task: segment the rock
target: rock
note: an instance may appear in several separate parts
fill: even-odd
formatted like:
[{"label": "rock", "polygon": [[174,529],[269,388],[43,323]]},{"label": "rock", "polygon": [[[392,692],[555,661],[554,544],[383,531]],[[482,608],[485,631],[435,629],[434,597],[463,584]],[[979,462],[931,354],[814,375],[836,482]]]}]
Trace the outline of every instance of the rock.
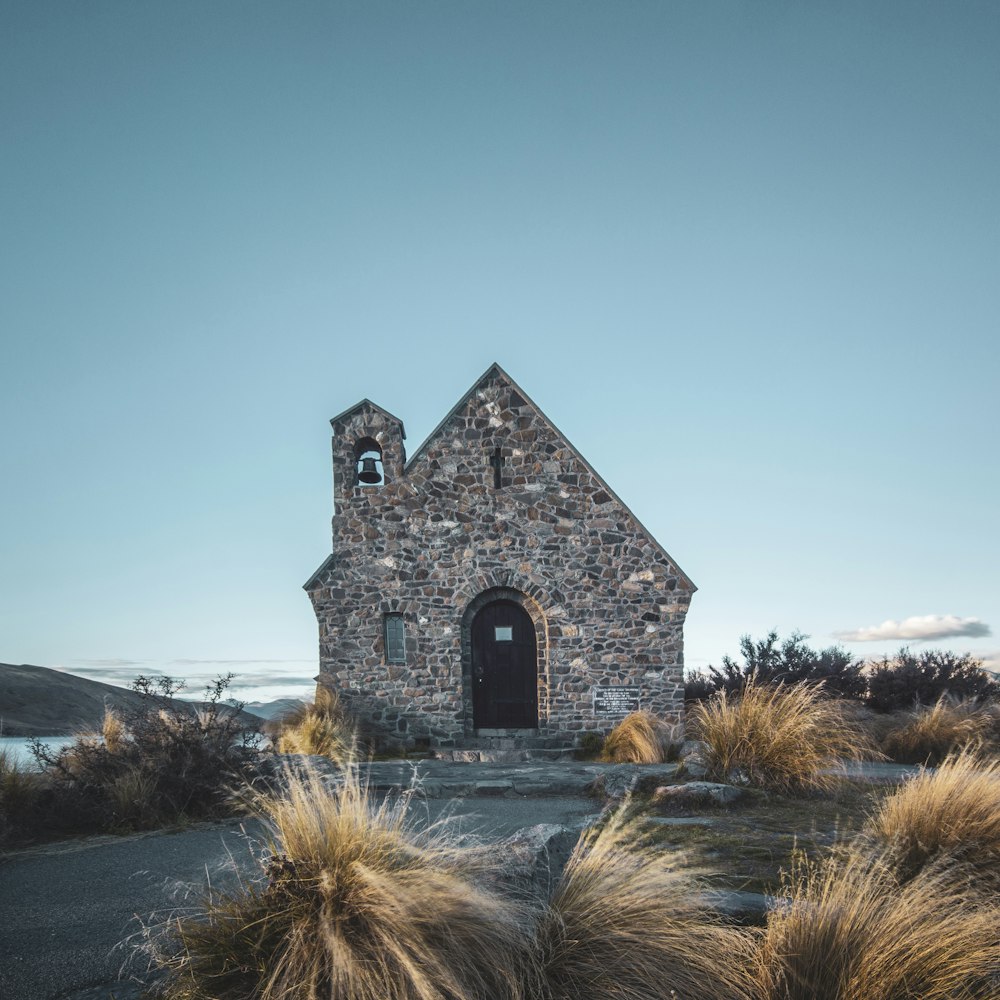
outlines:
[{"label": "rock", "polygon": [[705,777],[707,773],[706,760],[706,752],[707,748],[705,742],[694,740],[686,740],[682,745],[679,757],[682,767],[686,776],[697,780]]},{"label": "rock", "polygon": [[634,791],[646,789],[651,790],[663,782],[672,779],[677,775],[680,767],[676,764],[648,765],[622,764],[608,768],[591,783],[587,790],[591,793],[601,795],[610,800],[619,800]]},{"label": "rock", "polygon": [[506,855],[507,864],[503,866],[502,882],[507,890],[541,899],[547,898],[562,872],[580,836],[581,828],[555,824],[539,824],[521,830],[495,845],[489,847],[491,854]]},{"label": "rock", "polygon": [[702,781],[692,781],[685,784],[657,788],[654,796],[659,803],[688,808],[710,805],[715,806],[728,806],[744,798],[746,790],[731,785]]},{"label": "rock", "polygon": [[694,817],[676,817],[646,816],[645,820],[650,823],[660,827],[683,826],[710,826],[715,825],[718,821],[717,817],[700,816]]},{"label": "rock", "polygon": [[475,783],[474,790],[474,794],[481,796],[501,796],[513,790],[513,783],[509,780],[482,780]]},{"label": "rock", "polygon": [[761,926],[766,924],[768,911],[781,902],[773,897],[754,892],[730,890],[712,890],[706,892],[703,898],[708,905],[731,922],[743,925],[752,925]]},{"label": "rock", "polygon": [[639,777],[639,765],[623,764],[609,769],[595,779],[589,790],[613,800],[622,799],[633,791]]},{"label": "rock", "polygon": [[634,790],[641,793],[651,794],[656,788],[668,781],[674,780],[680,771],[680,765],[676,763],[667,763],[658,765],[641,765],[638,777]]}]

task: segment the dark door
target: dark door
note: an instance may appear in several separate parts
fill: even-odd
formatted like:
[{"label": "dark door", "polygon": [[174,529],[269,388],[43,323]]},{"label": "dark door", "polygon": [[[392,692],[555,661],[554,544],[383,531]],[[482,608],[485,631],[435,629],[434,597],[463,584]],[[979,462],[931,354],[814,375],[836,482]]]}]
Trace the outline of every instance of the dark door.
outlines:
[{"label": "dark door", "polygon": [[474,728],[537,728],[537,668],[534,624],[525,610],[514,602],[497,601],[482,608],[475,616],[472,626],[472,663]]}]

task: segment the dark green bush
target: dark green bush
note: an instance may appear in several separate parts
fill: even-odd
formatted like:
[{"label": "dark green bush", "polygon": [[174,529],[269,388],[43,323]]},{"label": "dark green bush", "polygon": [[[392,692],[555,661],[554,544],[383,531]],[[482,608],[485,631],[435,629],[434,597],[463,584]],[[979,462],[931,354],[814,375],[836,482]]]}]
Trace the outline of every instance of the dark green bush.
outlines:
[{"label": "dark green bush", "polygon": [[871,666],[867,682],[867,705],[879,711],[891,711],[899,709],[912,709],[915,705],[932,706],[944,695],[955,699],[974,699],[980,702],[1000,697],[1000,684],[983,669],[982,662],[971,655],[929,650],[914,655],[908,648],[902,648],[894,658],[886,656]]},{"label": "dark green bush", "polygon": [[720,690],[737,694],[750,682],[761,685],[790,684],[801,682],[822,683],[826,694],[857,699],[864,696],[866,688],[862,662],[853,660],[849,653],[838,646],[816,651],[806,645],[807,636],[797,631],[781,642],[776,631],[772,630],[765,638],[755,642],[749,635],[742,636],[739,644],[744,662],[738,662],[727,656],[723,656],[721,669],[710,666],[707,674],[698,673],[691,676],[685,686],[685,700],[698,702]]},{"label": "dark green bush", "polygon": [[698,702],[710,697],[719,689],[711,676],[701,671],[693,671],[685,676],[684,697],[685,703]]},{"label": "dark green bush", "polygon": [[603,732],[595,731],[586,731],[580,735],[577,751],[577,756],[581,759],[591,760],[595,759],[600,755],[604,748],[605,742],[605,737]]}]

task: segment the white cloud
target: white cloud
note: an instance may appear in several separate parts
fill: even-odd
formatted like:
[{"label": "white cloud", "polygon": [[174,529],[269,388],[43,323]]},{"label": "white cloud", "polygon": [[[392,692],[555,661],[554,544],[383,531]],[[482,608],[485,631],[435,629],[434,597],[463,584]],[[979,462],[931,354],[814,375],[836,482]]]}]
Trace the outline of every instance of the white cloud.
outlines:
[{"label": "white cloud", "polygon": [[85,664],[91,667],[129,667],[141,665],[150,661],[144,660],[135,660],[120,658],[108,658],[104,659],[79,659],[71,661],[75,664]]},{"label": "white cloud", "polygon": [[314,662],[312,660],[296,659],[173,659],[171,663],[179,665],[221,665],[225,666],[234,665],[269,664],[300,663]]},{"label": "white cloud", "polygon": [[925,641],[957,637],[976,638],[992,635],[989,626],[977,618],[962,618],[952,615],[911,616],[901,621],[888,620],[879,625],[834,633],[835,638],[850,642],[859,642],[889,640],[908,640]]}]

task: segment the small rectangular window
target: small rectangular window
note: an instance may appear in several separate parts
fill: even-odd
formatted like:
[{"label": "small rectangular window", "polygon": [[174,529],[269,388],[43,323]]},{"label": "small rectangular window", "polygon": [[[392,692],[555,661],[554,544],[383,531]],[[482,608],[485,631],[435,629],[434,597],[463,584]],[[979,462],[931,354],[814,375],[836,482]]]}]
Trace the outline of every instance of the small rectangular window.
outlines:
[{"label": "small rectangular window", "polygon": [[385,655],[387,663],[405,663],[405,632],[403,615],[397,614],[386,614],[384,620]]},{"label": "small rectangular window", "polygon": [[495,641],[512,641],[512,627],[495,627]]}]

